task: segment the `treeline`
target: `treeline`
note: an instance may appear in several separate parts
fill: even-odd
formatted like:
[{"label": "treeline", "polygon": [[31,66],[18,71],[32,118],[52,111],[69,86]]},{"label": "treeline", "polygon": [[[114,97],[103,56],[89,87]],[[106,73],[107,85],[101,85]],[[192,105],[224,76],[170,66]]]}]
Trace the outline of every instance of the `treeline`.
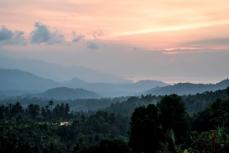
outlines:
[{"label": "treeline", "polygon": [[159,102],[162,97],[163,96],[161,96],[143,95],[139,97],[135,96],[130,97],[126,100],[125,101],[112,103],[110,106],[104,109],[105,111],[124,116],[126,116],[130,117],[136,108],[143,106],[146,106],[150,104],[155,104]]},{"label": "treeline", "polygon": [[[83,111],[94,111],[103,110],[117,114],[125,115],[130,117],[136,107],[144,106],[150,104],[155,104],[159,102],[164,96],[143,95],[141,96],[124,97],[114,98],[89,99],[66,100],[55,100],[54,102],[55,106],[57,104],[68,103],[70,107],[70,111],[78,112]],[[183,101],[185,105],[186,110],[190,113],[196,113],[205,109],[212,103],[218,99],[225,99],[229,98],[228,94],[227,93],[229,92],[229,88],[227,88],[227,89],[215,91],[216,92],[211,92],[211,91],[198,94],[194,95],[187,95],[181,96]],[[12,98],[0,100],[0,104],[11,104],[17,102],[15,101],[19,101],[22,106],[26,106],[30,104],[37,104],[37,105],[45,107],[46,104],[49,103],[50,99],[46,99],[33,97],[12,97]]]},{"label": "treeline", "polygon": [[8,153],[160,153],[225,153],[229,153],[229,99],[225,97],[224,99],[218,99],[210,105],[204,110],[194,115],[190,115],[187,111],[186,106],[182,97],[175,95],[161,97],[156,97],[156,102],[154,96],[143,96],[138,98],[132,97],[127,100],[128,105],[132,109],[118,109],[124,103],[117,103],[102,111],[92,112],[69,112],[70,108],[68,104],[60,104],[54,105],[51,100],[47,106],[40,106],[35,104],[31,104],[23,108],[20,103],[4,105],[0,106],[0,152]]},{"label": "treeline", "polygon": [[49,104],[45,106],[41,106],[37,104],[30,104],[26,107],[24,107],[18,102],[14,104],[10,104],[2,105],[0,107],[0,119],[15,119],[17,120],[24,119],[43,120],[43,121],[46,120],[48,121],[52,119],[62,119],[69,118],[71,114],[70,113],[70,109],[69,104],[65,104],[63,103],[53,106],[53,101],[49,101]]},{"label": "treeline", "polygon": [[12,97],[5,99],[1,99],[1,96],[0,99],[0,105],[6,104],[5,105],[14,103],[18,101],[22,106],[26,106],[30,104],[36,104],[42,106],[48,105],[49,101],[53,101],[54,103],[54,105],[64,103],[68,103],[70,107],[71,110],[69,111],[75,111],[73,112],[80,111],[96,111],[100,109],[103,109],[109,106],[113,103],[120,102],[126,99],[126,98],[121,97],[119,98],[110,98],[92,99],[84,99],[66,100],[62,100],[54,99],[56,100],[46,98],[36,97],[25,96],[21,96],[17,97]]},{"label": "treeline", "polygon": [[203,93],[199,93],[195,95],[190,95],[182,96],[182,98],[186,106],[187,111],[191,113],[197,113],[197,112],[205,110],[210,105],[218,99],[223,99],[221,100],[229,99],[229,87],[227,88],[222,90],[218,90],[213,92],[214,91],[208,91]]},{"label": "treeline", "polygon": [[[229,88],[227,88],[227,89],[215,91],[215,92],[210,91],[199,94],[193,95],[189,95],[181,96],[182,102],[184,103],[186,111],[190,114],[194,114],[204,110],[210,105],[218,99],[220,99],[224,100],[229,98]],[[137,107],[144,106],[151,104],[155,104],[159,102],[165,96],[163,96],[143,95],[138,97],[136,96],[130,97],[126,100],[122,102],[115,102],[105,109],[106,111],[111,112],[116,114],[120,114],[125,116],[129,116],[130,117],[131,115]]]}]

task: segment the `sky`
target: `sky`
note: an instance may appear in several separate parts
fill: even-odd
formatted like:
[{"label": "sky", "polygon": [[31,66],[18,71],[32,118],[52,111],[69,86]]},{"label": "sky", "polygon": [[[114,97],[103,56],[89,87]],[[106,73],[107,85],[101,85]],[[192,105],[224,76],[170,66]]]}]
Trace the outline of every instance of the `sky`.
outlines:
[{"label": "sky", "polygon": [[6,52],[12,56],[42,60],[65,65],[78,65],[88,67],[100,71],[115,74],[127,79],[137,80],[144,79],[156,79],[169,82],[187,81],[198,82],[215,82],[218,80],[226,78],[229,73],[229,2],[226,0],[157,0],[158,1],[149,0],[82,0],[0,0],[0,52]]}]

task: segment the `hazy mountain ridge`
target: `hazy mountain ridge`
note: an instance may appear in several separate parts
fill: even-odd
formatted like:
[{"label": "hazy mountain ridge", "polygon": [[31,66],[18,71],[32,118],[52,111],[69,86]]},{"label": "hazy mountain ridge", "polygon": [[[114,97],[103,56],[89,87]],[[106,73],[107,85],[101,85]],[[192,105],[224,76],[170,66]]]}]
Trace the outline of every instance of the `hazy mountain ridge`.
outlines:
[{"label": "hazy mountain ridge", "polygon": [[112,84],[114,83],[89,83],[76,78],[73,79],[64,83],[64,87],[65,86],[73,88],[82,88],[96,92],[100,94],[101,95],[114,97],[117,96],[121,96],[136,95],[148,89],[155,87],[162,87],[167,85],[169,85],[165,83],[160,81],[150,80],[144,80],[134,83]]},{"label": "hazy mountain ridge", "polygon": [[63,81],[64,80],[69,80],[74,77],[78,77],[84,80],[86,80],[90,82],[106,82],[121,83],[125,83],[130,81],[121,78],[121,77],[111,74],[100,72],[93,69],[88,68],[81,66],[76,65],[72,66],[66,65],[61,65],[44,61],[40,60],[29,59],[23,58],[14,58],[3,54],[2,57],[0,55],[0,62],[1,68],[10,69],[19,69],[23,71],[30,72],[36,75],[43,77],[46,77],[55,80]]},{"label": "hazy mountain ridge", "polygon": [[191,94],[191,95],[199,93],[202,93],[208,91],[214,91],[227,88],[228,86],[229,88],[229,80],[227,79],[222,81],[221,81],[215,84],[202,84],[184,83],[178,83],[173,85],[169,85],[164,87],[160,87],[151,89],[145,92],[144,94],[161,95],[177,94],[180,95],[187,95]]},{"label": "hazy mountain ridge", "polygon": [[45,79],[41,77],[35,75],[31,73],[19,70],[5,69],[0,69],[0,95],[3,96],[18,96],[33,93],[39,93],[45,91],[45,90],[54,88],[59,87],[80,88],[91,91],[97,93],[102,96],[107,97],[124,96],[135,95],[144,91],[151,88],[159,86],[164,86],[168,84],[159,81],[149,80],[141,81],[134,83],[125,83],[121,84],[109,83],[102,83],[104,82],[96,83],[90,83],[83,80],[79,79],[76,77],[69,81],[61,82],[54,81],[50,79]]},{"label": "hazy mountain ridge", "polygon": [[134,83],[124,83],[120,84],[110,83],[102,83],[104,82],[96,83],[90,83],[80,79],[76,77],[69,81],[61,82],[54,81],[50,79],[46,79],[35,75],[31,73],[19,70],[5,69],[0,69],[0,94],[2,97],[7,96],[16,96],[34,93],[39,93],[44,91],[50,89],[58,87],[79,88],[87,90],[95,93],[100,95],[104,97],[110,97],[127,96],[138,95],[144,92],[144,94],[162,95],[171,94],[185,95],[192,94],[201,93],[207,91],[214,91],[227,88],[229,85],[228,79],[222,81],[215,84],[204,84],[182,83],[178,83],[174,85],[169,85],[165,83],[160,81],[150,80],[144,80]]},{"label": "hazy mountain ridge", "polygon": [[39,77],[31,73],[23,71],[18,70],[0,69],[0,90],[5,90],[3,91],[10,90],[20,90],[29,91],[27,90],[34,91],[40,91],[58,86],[58,83],[50,79],[46,79],[41,77]]}]

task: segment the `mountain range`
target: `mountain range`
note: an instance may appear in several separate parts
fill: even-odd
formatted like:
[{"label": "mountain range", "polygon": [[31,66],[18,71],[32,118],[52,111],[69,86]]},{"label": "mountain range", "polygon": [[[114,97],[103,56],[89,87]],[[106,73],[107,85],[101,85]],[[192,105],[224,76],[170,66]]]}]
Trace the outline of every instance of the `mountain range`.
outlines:
[{"label": "mountain range", "polygon": [[145,92],[144,94],[161,95],[177,94],[180,95],[193,95],[198,93],[202,93],[206,91],[214,91],[227,88],[228,86],[229,88],[229,80],[227,79],[226,79],[214,84],[202,84],[184,83],[179,83],[172,85],[170,85],[162,87],[153,88]]},{"label": "mountain range", "polygon": [[140,93],[146,90],[150,89],[154,87],[159,87],[166,86],[167,84],[159,81],[149,80],[140,81],[135,83],[122,83],[118,84],[112,83],[105,83],[101,82],[97,83],[93,83],[82,80],[75,77],[75,78],[69,81],[62,82],[54,81],[50,79],[43,78],[31,73],[19,70],[5,69],[0,69],[0,95],[5,95],[6,96],[8,95],[13,96],[14,92],[16,97],[17,96],[21,94],[41,93],[49,89],[60,87],[66,87],[76,89],[81,89],[88,90],[88,91],[96,93],[104,97],[109,97],[124,96],[135,95]]},{"label": "mountain range", "polygon": [[158,87],[162,87],[167,85],[169,85],[165,83],[160,81],[152,80],[145,80],[139,81],[135,83],[124,83],[120,84],[108,83],[89,83],[84,81],[77,78],[72,79],[72,80],[64,82],[63,86],[74,88],[82,88],[88,90],[93,91],[100,94],[101,95],[110,97],[125,96],[136,95],[145,91],[152,88]]},{"label": "mountain range", "polygon": [[4,91],[8,90],[11,91],[9,90],[32,91],[40,91],[58,86],[58,83],[50,79],[39,77],[31,73],[19,70],[7,69],[0,69],[0,90]]},{"label": "mountain range", "polygon": [[32,73],[38,76],[53,79],[51,80],[56,80],[60,81],[69,80],[77,76],[79,78],[87,81],[88,82],[96,82],[115,83],[124,83],[131,82],[116,75],[102,72],[89,68],[77,65],[60,65],[55,63],[39,60],[15,57],[9,56],[11,55],[6,55],[2,53],[0,53],[0,68],[9,69],[16,69]]},{"label": "mountain range", "polygon": [[76,77],[68,81],[56,81],[38,76],[32,73],[19,70],[7,69],[0,69],[0,96],[6,96],[6,97],[32,94],[39,94],[45,96],[56,92],[54,98],[58,98],[58,94],[60,94],[59,98],[63,97],[63,99],[68,98],[60,93],[65,93],[70,99],[75,98],[88,98],[111,97],[129,96],[145,94],[160,95],[166,95],[171,94],[186,95],[200,93],[207,91],[214,91],[227,88],[229,85],[229,80],[227,79],[214,84],[204,84],[182,83],[178,83],[173,85],[169,85],[165,83],[160,81],[150,80],[144,80],[134,83],[135,82],[127,83],[108,83],[100,82],[94,83],[85,81],[80,79]]}]

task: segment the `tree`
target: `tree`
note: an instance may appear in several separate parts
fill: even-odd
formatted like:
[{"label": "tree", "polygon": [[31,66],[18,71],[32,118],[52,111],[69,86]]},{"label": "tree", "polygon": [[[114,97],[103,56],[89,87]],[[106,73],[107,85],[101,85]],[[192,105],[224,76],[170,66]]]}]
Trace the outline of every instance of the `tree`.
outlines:
[{"label": "tree", "polygon": [[53,112],[54,117],[60,117],[64,118],[68,117],[70,109],[69,104],[60,103],[62,104],[58,104],[54,107]]},{"label": "tree", "polygon": [[38,116],[40,113],[40,106],[39,105],[31,104],[29,105],[28,106],[26,111],[32,118],[33,116],[33,118]]},{"label": "tree", "polygon": [[16,104],[12,106],[12,114],[15,115],[23,112],[23,109],[20,103],[18,101]]},{"label": "tree", "polygon": [[50,109],[52,110],[54,108],[52,108],[54,103],[51,99],[49,102]]},{"label": "tree", "polygon": [[169,95],[171,96],[166,96],[158,103],[158,107],[160,111],[160,118],[164,132],[168,134],[168,136],[175,145],[175,143],[177,144],[184,143],[184,141],[188,140],[190,132],[190,130],[188,120],[188,114],[186,113],[184,104],[182,101],[181,97],[180,97],[176,95]]},{"label": "tree", "polygon": [[69,114],[70,108],[69,104],[65,104],[65,107],[64,112],[66,118]]},{"label": "tree", "polygon": [[219,127],[224,127],[228,129],[229,129],[229,99],[223,100],[219,99],[210,105],[210,107],[200,112],[195,116],[194,115],[193,126],[193,130],[200,131],[216,130]]},{"label": "tree", "polygon": [[136,109],[135,110],[131,118],[130,137],[130,145],[134,153],[154,153],[160,150],[162,146],[161,145],[164,139],[163,137],[162,130],[160,125],[159,118],[158,110],[156,106],[152,104],[151,104],[147,106],[149,107],[140,107]]}]

